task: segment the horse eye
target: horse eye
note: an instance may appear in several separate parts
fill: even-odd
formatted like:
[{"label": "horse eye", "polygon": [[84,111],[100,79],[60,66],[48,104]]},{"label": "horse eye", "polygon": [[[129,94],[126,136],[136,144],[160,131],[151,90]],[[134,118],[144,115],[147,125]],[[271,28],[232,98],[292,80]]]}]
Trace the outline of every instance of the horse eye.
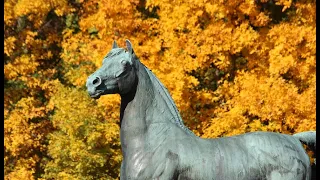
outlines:
[{"label": "horse eye", "polygon": [[122,60],[121,63],[123,66],[127,66],[128,65],[128,61]]}]

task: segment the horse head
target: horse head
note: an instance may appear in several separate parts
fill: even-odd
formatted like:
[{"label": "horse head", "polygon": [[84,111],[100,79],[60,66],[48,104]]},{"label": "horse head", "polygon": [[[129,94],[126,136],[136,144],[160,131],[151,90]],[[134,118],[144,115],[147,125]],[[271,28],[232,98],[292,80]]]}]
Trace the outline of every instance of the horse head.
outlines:
[{"label": "horse head", "polygon": [[125,94],[129,92],[133,87],[135,83],[137,76],[135,70],[135,64],[136,58],[130,41],[126,39],[127,52],[124,48],[119,48],[115,41],[113,43],[112,48],[105,58],[103,60],[102,66],[96,71],[88,77],[86,84],[87,89],[89,94],[92,98],[98,99],[101,95],[110,94]]}]

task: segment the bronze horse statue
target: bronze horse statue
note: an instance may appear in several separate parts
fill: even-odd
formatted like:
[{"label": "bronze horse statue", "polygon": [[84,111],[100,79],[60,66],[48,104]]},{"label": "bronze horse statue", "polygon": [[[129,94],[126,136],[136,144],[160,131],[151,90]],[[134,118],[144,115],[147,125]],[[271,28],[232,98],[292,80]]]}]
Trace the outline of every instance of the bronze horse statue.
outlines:
[{"label": "bronze horse statue", "polygon": [[139,61],[129,40],[126,40],[127,50],[118,47],[114,40],[111,50],[103,60],[102,67],[88,77],[86,84],[89,95],[93,98],[98,98],[102,95],[119,93],[121,97],[120,120],[120,136],[123,158],[120,174],[120,180],[147,180],[151,179],[172,180],[298,180],[308,180],[311,176],[310,160],[301,143],[305,143],[315,148],[316,131],[310,131],[291,135],[269,132],[253,132],[235,136],[210,139],[204,139],[195,135],[184,125],[176,106],[168,91],[151,71]]}]

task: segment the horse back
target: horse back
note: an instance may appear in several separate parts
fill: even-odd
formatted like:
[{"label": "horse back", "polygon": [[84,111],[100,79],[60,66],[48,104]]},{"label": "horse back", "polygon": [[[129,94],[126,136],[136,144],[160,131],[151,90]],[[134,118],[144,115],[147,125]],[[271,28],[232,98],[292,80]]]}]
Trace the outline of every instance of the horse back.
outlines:
[{"label": "horse back", "polygon": [[180,158],[179,177],[186,179],[243,179],[250,180],[267,178],[275,169],[281,172],[288,172],[293,171],[294,174],[300,169],[302,173],[309,172],[310,164],[309,158],[300,142],[295,138],[289,135],[269,132],[254,132],[236,136],[211,139],[192,138],[185,143],[185,149],[178,153]]}]

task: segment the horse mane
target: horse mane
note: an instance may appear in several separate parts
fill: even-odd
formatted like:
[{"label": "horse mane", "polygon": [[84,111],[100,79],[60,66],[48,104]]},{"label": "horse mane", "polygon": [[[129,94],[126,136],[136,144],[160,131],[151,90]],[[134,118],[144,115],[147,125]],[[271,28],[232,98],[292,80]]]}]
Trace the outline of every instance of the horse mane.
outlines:
[{"label": "horse mane", "polygon": [[123,52],[125,52],[125,49],[121,48],[114,48],[116,49],[112,49],[103,59],[103,64],[107,58],[110,58],[118,55],[122,53]]},{"label": "horse mane", "polygon": [[156,88],[162,96],[163,97],[171,112],[174,116],[175,123],[189,134],[194,135],[194,134],[190,129],[185,126],[180,115],[178,110],[173,100],[168,91],[165,87],[159,80],[151,70],[141,63],[150,78],[151,82],[155,85]]}]

